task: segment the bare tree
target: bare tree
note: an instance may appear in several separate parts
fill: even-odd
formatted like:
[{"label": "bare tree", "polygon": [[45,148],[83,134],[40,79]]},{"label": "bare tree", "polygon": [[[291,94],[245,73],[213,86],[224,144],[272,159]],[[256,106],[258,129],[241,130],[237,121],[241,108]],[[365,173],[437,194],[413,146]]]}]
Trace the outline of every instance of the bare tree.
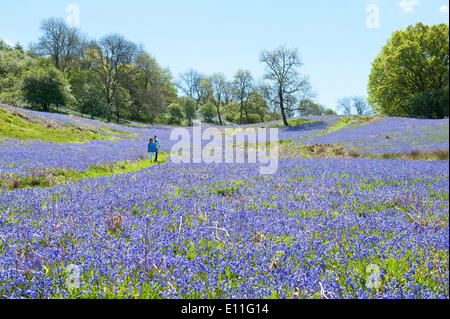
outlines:
[{"label": "bare tree", "polygon": [[225,84],[224,97],[224,104],[227,104],[231,102],[233,97],[233,83],[229,81],[228,80]]},{"label": "bare tree", "polygon": [[348,97],[345,97],[338,100],[338,104],[337,108],[343,112],[345,116],[346,115],[351,115],[352,113],[352,99]]},{"label": "bare tree", "polygon": [[56,67],[60,70],[64,72],[73,61],[81,55],[81,51],[85,42],[84,37],[78,29],[68,26],[63,18],[50,18],[43,21],[41,25],[41,29],[44,33],[35,46],[35,50],[37,54],[51,57]]},{"label": "bare tree", "polygon": [[243,110],[245,113],[247,122],[248,122],[248,118],[247,103],[250,92],[253,90],[253,79],[250,72],[246,70],[239,70],[234,77],[233,86],[233,94],[238,102],[240,103],[240,121],[239,123],[241,126],[242,122]]},{"label": "bare tree", "polygon": [[280,109],[284,125],[289,127],[287,116],[293,111],[292,107],[295,106],[298,99],[297,95],[305,89],[309,90],[310,86],[307,78],[300,75],[299,68],[303,66],[297,49],[289,49],[281,45],[280,47],[272,51],[262,51],[260,61],[266,64],[266,71],[264,78],[270,81],[271,85],[264,86],[264,95],[269,101]]},{"label": "bare tree", "polygon": [[[92,42],[85,56],[90,68],[99,75],[104,86],[106,100],[109,107],[112,108],[118,122],[120,119],[120,115],[121,103],[113,103],[114,99],[116,98],[119,87],[119,82],[128,64],[132,64],[140,53],[136,44],[127,40],[123,36],[116,34],[105,35],[99,42]],[[108,120],[111,120],[110,114],[108,114]]]},{"label": "bare tree", "polygon": [[368,114],[370,112],[370,108],[366,98],[362,96],[354,96],[350,99],[352,99],[353,106],[355,109],[357,114],[360,115]]},{"label": "bare tree", "polygon": [[187,96],[196,101],[196,107],[198,110],[198,106],[202,98],[201,81],[204,77],[202,74],[195,70],[191,69],[186,72],[179,75],[179,80],[177,85],[183,92]]},{"label": "bare tree", "polygon": [[224,101],[228,90],[227,83],[225,76],[221,73],[216,73],[211,76],[204,78],[202,82],[202,86],[209,100],[211,100],[216,107],[216,109],[220,125],[223,125],[220,111],[222,104]]}]

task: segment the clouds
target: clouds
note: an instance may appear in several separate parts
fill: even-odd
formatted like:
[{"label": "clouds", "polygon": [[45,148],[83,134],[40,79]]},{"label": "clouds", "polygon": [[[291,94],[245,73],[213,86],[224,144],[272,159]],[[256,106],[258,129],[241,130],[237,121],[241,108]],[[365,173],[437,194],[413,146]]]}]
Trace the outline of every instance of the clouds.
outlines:
[{"label": "clouds", "polygon": [[444,14],[448,14],[449,12],[449,7],[446,5],[442,5],[444,6],[440,7],[439,11]]},{"label": "clouds", "polygon": [[417,0],[403,0],[400,2],[396,4],[401,7],[404,12],[410,12],[414,11],[415,7],[419,5],[421,3]]}]

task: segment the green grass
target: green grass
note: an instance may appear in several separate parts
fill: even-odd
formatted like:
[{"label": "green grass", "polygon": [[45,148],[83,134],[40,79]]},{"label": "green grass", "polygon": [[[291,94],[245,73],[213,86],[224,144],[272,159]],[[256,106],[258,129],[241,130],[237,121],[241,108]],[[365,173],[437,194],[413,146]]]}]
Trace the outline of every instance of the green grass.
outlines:
[{"label": "green grass", "polygon": [[118,135],[133,136],[135,134],[104,128],[96,130],[92,128],[78,127],[67,125],[54,120],[45,120],[35,119],[15,110],[10,110],[0,106],[0,138],[5,137],[20,139],[37,139],[54,142],[78,143],[82,143],[90,140],[99,139],[105,140],[118,139]]},{"label": "green grass", "polygon": [[[315,120],[306,119],[302,118],[291,118],[293,119],[288,119],[287,121],[290,127],[291,126],[296,126],[304,124],[311,123],[315,122]],[[283,121],[281,121],[275,123],[263,126],[264,127],[269,127],[267,128],[274,127],[283,127],[284,125]]]},{"label": "green grass", "polygon": [[[0,175],[0,188],[11,190],[23,188],[42,187],[50,187],[70,181],[70,182],[82,179],[95,178],[103,176],[107,176],[137,171],[157,164],[151,162],[147,157],[136,160],[128,160],[98,165],[94,165],[83,171],[77,171],[62,169],[45,169],[32,176],[21,176],[10,174]],[[159,164],[167,162],[170,154],[161,151],[158,156],[159,158]]]},{"label": "green grass", "polygon": [[[85,171],[68,171],[67,178],[72,181],[81,179],[92,178],[111,175],[122,174],[130,172],[134,172],[158,164],[156,163],[152,163],[148,158],[143,158],[138,160],[132,161],[129,160],[106,164],[102,165],[94,166]],[[159,152],[158,156],[160,164],[168,162],[169,154],[165,152]]]},{"label": "green grass", "polygon": [[355,125],[357,126],[367,124],[373,121],[374,120],[379,118],[380,117],[362,116],[346,116],[338,118],[338,121],[334,122],[329,128],[320,132],[316,134],[303,137],[303,138],[307,137],[311,137],[315,136],[322,135],[336,131],[350,125]]}]

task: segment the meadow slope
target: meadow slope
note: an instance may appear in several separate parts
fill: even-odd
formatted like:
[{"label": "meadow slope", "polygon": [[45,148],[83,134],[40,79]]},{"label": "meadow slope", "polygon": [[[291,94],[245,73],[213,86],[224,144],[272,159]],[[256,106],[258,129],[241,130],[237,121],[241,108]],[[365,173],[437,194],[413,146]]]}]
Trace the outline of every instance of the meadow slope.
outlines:
[{"label": "meadow slope", "polygon": [[[161,139],[162,151],[168,153],[175,142],[170,140],[171,126],[133,123],[118,125],[71,115],[43,113],[2,105],[0,112],[0,298],[381,298],[448,298],[449,280],[449,226],[448,175],[449,121],[382,117],[357,117],[335,116],[309,117],[288,128],[281,127],[278,122],[250,125],[260,127],[279,127],[280,156],[276,175],[260,175],[257,164],[175,164],[168,161],[159,165],[149,165],[145,153],[148,137],[155,134]],[[414,160],[394,159],[417,153],[426,154],[425,158],[447,160]],[[73,281],[68,272],[75,267],[81,276]]]}]

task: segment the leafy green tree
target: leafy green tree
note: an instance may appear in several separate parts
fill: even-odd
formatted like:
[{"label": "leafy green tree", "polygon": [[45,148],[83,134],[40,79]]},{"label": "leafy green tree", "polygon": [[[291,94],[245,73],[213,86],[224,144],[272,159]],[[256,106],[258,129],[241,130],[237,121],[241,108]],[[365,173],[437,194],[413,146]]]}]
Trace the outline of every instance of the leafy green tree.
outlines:
[{"label": "leafy green tree", "polygon": [[179,104],[181,107],[183,111],[184,115],[188,122],[189,127],[190,126],[192,125],[192,121],[195,117],[196,113],[196,101],[189,97],[180,97],[179,100]]},{"label": "leafy green tree", "polygon": [[0,50],[9,50],[11,49],[9,45],[3,40],[0,37]]},{"label": "leafy green tree", "polygon": [[223,110],[223,114],[225,118],[226,121],[234,123],[239,123],[239,118],[240,120],[239,113],[239,109],[240,107],[238,103],[234,101],[230,100],[227,104],[224,105]]},{"label": "leafy green tree", "polygon": [[20,50],[8,47],[0,50],[0,100],[9,104],[15,105],[19,105],[22,99],[21,80],[23,73],[31,67],[36,61],[27,54]]},{"label": "leafy green tree", "polygon": [[168,106],[169,117],[168,124],[171,124],[180,125],[183,118],[183,111],[181,106],[177,103],[173,103]]},{"label": "leafy green tree", "polygon": [[239,125],[243,124],[242,120],[243,116],[243,111],[245,112],[247,123],[248,121],[248,113],[247,104],[250,92],[252,91],[254,86],[253,82],[253,78],[250,71],[244,70],[238,70],[234,77],[233,86],[233,94],[237,102],[238,101],[240,106]]},{"label": "leafy green tree", "polygon": [[264,122],[269,112],[267,101],[263,97],[257,90],[254,90],[249,93],[247,104],[249,120],[248,118],[248,123],[253,123]]},{"label": "leafy green tree", "polygon": [[200,106],[200,112],[206,122],[212,122],[213,119],[216,115],[216,109],[213,103],[209,102],[206,103]]},{"label": "leafy green tree", "polygon": [[225,77],[222,73],[216,73],[211,76],[205,77],[200,81],[200,85],[201,91],[205,97],[205,101],[211,101],[216,107],[216,111],[220,125],[222,125],[221,108],[222,105],[225,100],[227,94],[229,89],[228,84]]},{"label": "leafy green tree", "polygon": [[324,112],[324,115],[337,115],[337,113],[332,109],[331,108],[327,108]]},{"label": "leafy green tree", "polygon": [[93,84],[88,83],[84,85],[82,90],[82,94],[80,98],[77,103],[78,109],[82,114],[89,114],[93,118],[94,116],[99,117],[104,116],[107,109],[107,104],[103,94],[102,89],[97,86]]},{"label": "leafy green tree", "polygon": [[318,115],[324,115],[325,113],[325,108],[309,99],[304,99],[300,101],[298,105],[298,111],[301,116]]},{"label": "leafy green tree", "polygon": [[71,94],[70,87],[68,82],[61,71],[60,71],[51,64],[44,62],[33,67],[23,74],[22,89],[23,95],[27,102],[34,106],[40,106],[45,111],[49,111],[49,107],[52,105],[59,106],[66,105],[73,98]]},{"label": "leafy green tree", "polygon": [[120,82],[127,68],[130,64],[134,63],[139,53],[139,49],[137,45],[118,34],[110,34],[103,37],[97,42],[92,42],[85,51],[84,56],[84,62],[89,69],[97,73],[103,85],[105,98],[110,109],[107,117],[110,122],[113,113],[119,123],[123,106],[126,101],[120,100],[120,96],[125,96],[124,92],[119,92],[121,89]]},{"label": "leafy green tree", "polygon": [[15,44],[14,49],[22,53],[25,53],[25,49],[24,48],[20,43],[16,43],[16,46]]},{"label": "leafy green tree", "polygon": [[[97,74],[89,69],[81,68],[83,67],[79,66],[73,68],[68,76],[68,80],[70,85],[72,94],[76,101],[82,100],[81,99],[85,93],[86,87],[91,86],[96,86],[101,92],[103,87],[98,74]],[[74,108],[78,108],[77,101],[73,104]]]},{"label": "leafy green tree", "polygon": [[448,117],[449,113],[449,90],[448,86],[444,88],[439,90],[434,90],[428,89],[424,91],[412,98],[410,102],[411,108],[415,116],[436,119]]},{"label": "leafy green tree", "polygon": [[[369,94],[369,103],[373,105],[374,111],[390,115],[397,115],[416,116],[419,109],[416,104],[423,100],[426,96],[430,97],[430,91],[440,92],[449,85],[449,24],[441,24],[428,26],[418,22],[415,26],[411,25],[404,30],[394,32],[392,36],[373,62],[368,86]],[[438,114],[442,116],[445,112],[423,112],[421,114]],[[423,105],[422,109],[427,107]]]},{"label": "leafy green tree", "polygon": [[131,100],[129,108],[131,118],[135,120],[152,121],[158,116],[167,112],[167,106],[176,100],[176,90],[172,82],[172,76],[169,70],[160,66],[155,59],[145,52],[141,52],[137,57],[135,63],[128,66],[121,77],[120,85],[127,90]]}]

